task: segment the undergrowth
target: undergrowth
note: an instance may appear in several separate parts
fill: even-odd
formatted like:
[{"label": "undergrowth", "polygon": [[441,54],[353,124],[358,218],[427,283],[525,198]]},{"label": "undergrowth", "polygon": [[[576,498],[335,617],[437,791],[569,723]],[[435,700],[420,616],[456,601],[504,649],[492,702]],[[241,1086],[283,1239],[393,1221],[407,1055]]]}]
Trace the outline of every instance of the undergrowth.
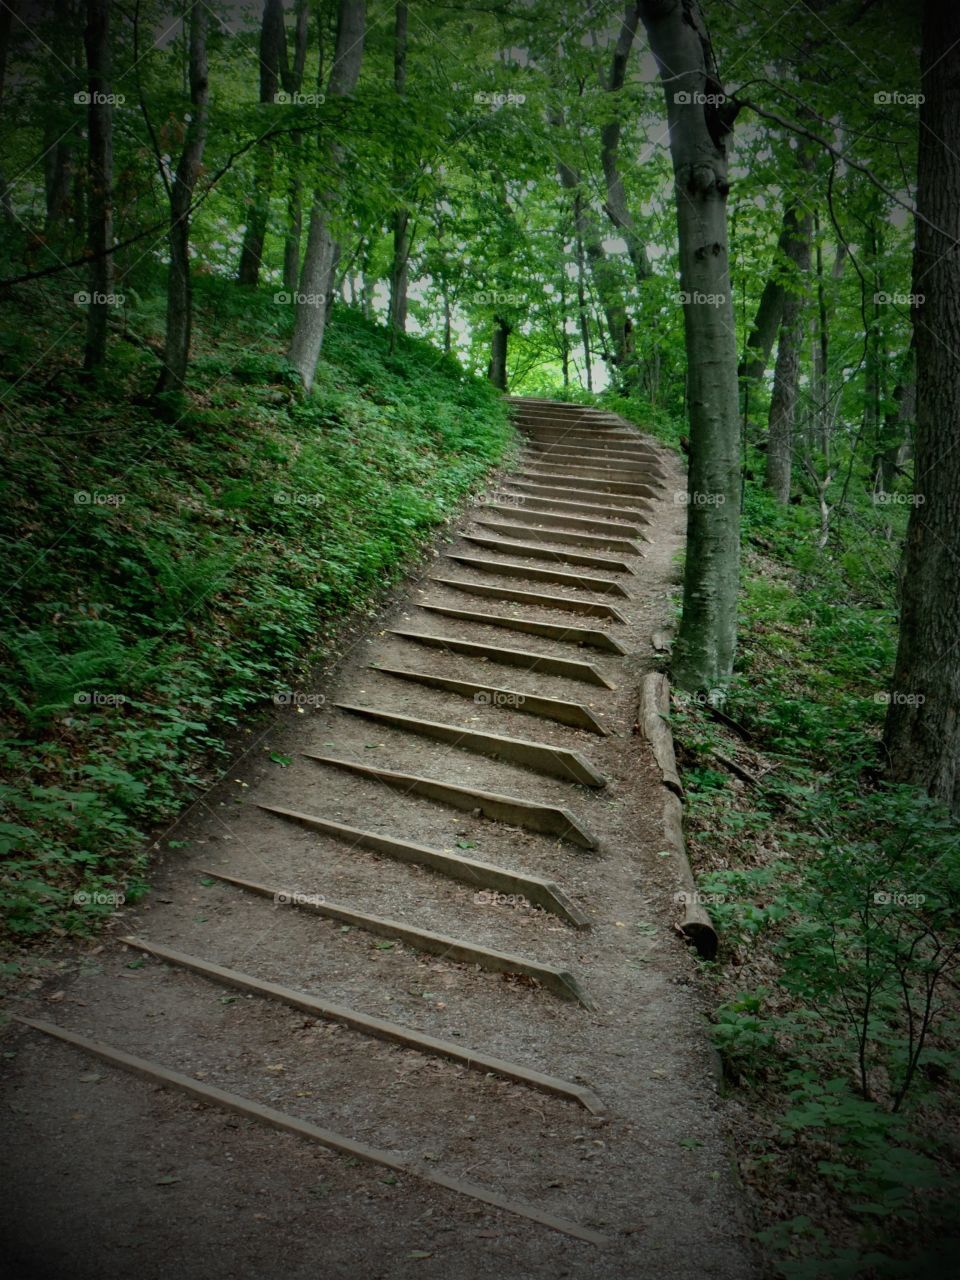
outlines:
[{"label": "undergrowth", "polygon": [[190,395],[157,411],[148,399],[162,327],[162,293],[141,299],[112,347],[109,373],[90,382],[70,359],[33,368],[30,354],[61,317],[52,294],[49,312],[11,304],[3,315],[4,379],[0,534],[5,562],[0,663],[0,859],[0,913],[12,942],[53,932],[89,933],[122,893],[131,902],[146,888],[145,841],[206,786],[240,714],[274,697],[293,667],[320,655],[336,624],[399,577],[428,536],[512,445],[505,407],[490,388],[424,343],[405,338],[391,355],[385,332],[344,307],[334,311],[313,396],[303,397],[281,354],[290,314],[269,293],[200,278]]},{"label": "undergrowth", "polygon": [[816,517],[806,506],[777,507],[757,485],[747,484],[745,500],[745,565],[738,669],[731,688],[711,705],[675,690],[673,720],[688,801],[688,836],[700,894],[720,933],[721,954],[702,970],[715,1002],[714,1033],[729,1091],[752,1115],[737,1135],[741,1173],[753,1199],[760,1243],[777,1276],[798,1280],[942,1275],[960,1239],[956,1087],[960,1078],[960,1012],[956,995],[960,941],[960,829],[947,813],[914,789],[884,785],[881,734],[895,652],[896,563],[876,555],[877,537],[864,544],[862,530],[882,520],[865,494],[835,515],[834,537],[820,550]]}]

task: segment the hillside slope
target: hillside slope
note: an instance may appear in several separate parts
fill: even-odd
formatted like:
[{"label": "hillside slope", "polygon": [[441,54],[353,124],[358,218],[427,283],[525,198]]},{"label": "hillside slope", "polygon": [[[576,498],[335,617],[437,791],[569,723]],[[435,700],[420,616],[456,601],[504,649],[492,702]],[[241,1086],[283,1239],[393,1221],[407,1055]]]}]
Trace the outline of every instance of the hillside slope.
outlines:
[{"label": "hillside slope", "polygon": [[291,666],[321,654],[334,626],[396,578],[426,536],[503,455],[513,439],[505,408],[492,390],[426,344],[404,339],[391,355],[385,332],[343,307],[334,314],[314,396],[302,398],[281,357],[290,315],[267,290],[256,292],[207,278],[199,281],[190,404],[153,406],[146,396],[154,378],[163,299],[139,299],[111,353],[110,373],[90,383],[74,361],[76,319],[65,332],[61,297],[6,308],[0,520],[8,582],[2,597],[2,792],[0,911],[15,938],[55,929],[83,933],[114,908],[119,891],[130,900],[143,890],[145,836],[169,820],[208,777],[239,712],[280,696]]}]

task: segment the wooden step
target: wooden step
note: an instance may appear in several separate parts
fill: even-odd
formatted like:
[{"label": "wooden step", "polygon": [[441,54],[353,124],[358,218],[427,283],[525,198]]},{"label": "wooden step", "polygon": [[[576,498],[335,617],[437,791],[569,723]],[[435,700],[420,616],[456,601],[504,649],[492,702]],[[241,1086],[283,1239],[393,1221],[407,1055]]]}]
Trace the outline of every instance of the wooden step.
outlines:
[{"label": "wooden step", "polygon": [[425,867],[437,873],[475,887],[480,886],[502,894],[518,895],[531,904],[565,920],[578,929],[589,928],[589,918],[568,899],[552,881],[424,845],[345,825],[321,816],[274,806],[259,804],[258,808],[322,833],[348,842],[351,848],[360,847],[397,861]]},{"label": "wooden step", "polygon": [[636,571],[626,562],[568,550],[561,547],[556,548],[501,539],[485,535],[461,533],[462,540],[487,550],[535,559],[543,559],[617,573],[632,574]]},{"label": "wooden step", "polygon": [[591,534],[573,529],[553,529],[536,525],[529,527],[523,523],[515,524],[483,519],[475,516],[473,523],[495,535],[508,538],[527,538],[553,544],[569,544],[641,556],[640,548],[630,540],[616,537]]},{"label": "wooden step", "polygon": [[581,704],[530,694],[517,690],[493,686],[475,681],[454,679],[429,673],[370,664],[370,668],[383,674],[420,684],[424,686],[470,698],[478,705],[490,705],[536,716],[605,736],[606,731],[595,718],[590,710]]},{"label": "wooden step", "polygon": [[538,605],[546,608],[571,612],[583,616],[607,618],[622,623],[627,623],[627,618],[615,607],[605,602],[586,601],[572,598],[471,582],[466,580],[431,577],[429,581],[451,589],[485,598],[509,601],[520,604]]},{"label": "wooden step", "polygon": [[522,506],[509,504],[485,503],[483,509],[520,522],[551,527],[627,536],[645,538],[643,528],[638,524],[622,523],[610,520],[592,519],[551,509],[539,510],[542,502],[535,500]]},{"label": "wooden step", "polygon": [[602,631],[573,627],[526,618],[453,608],[439,605],[423,604],[421,608],[425,611],[439,614],[446,617],[538,635],[564,642],[591,647],[598,650],[623,656],[627,652],[613,637]]},{"label": "wooden step", "polygon": [[616,687],[592,664],[572,659],[462,639],[399,629],[393,629],[388,633],[409,641],[427,646],[541,673],[547,675],[554,675],[609,689]]},{"label": "wooden step", "polygon": [[201,874],[256,895],[272,899],[279,906],[289,906],[350,925],[376,935],[399,940],[417,950],[438,955],[449,961],[477,965],[492,972],[524,974],[563,999],[580,1003],[586,1008],[592,1008],[572,973],[556,966],[544,964],[513,954],[499,952],[465,940],[416,928],[401,921],[376,916],[326,899],[321,894],[303,893],[288,887],[269,885],[232,876],[213,870],[205,870]]},{"label": "wooden step", "polygon": [[464,726],[447,724],[394,713],[383,709],[335,702],[336,709],[403,731],[425,736],[452,746],[590,787],[603,788],[607,781],[579,753],[547,744],[483,732]]},{"label": "wooden step", "polygon": [[460,786],[417,775],[383,769],[344,759],[305,752],[304,756],[315,761],[377,782],[407,795],[414,794],[493,821],[530,830],[569,842],[587,850],[597,850],[599,842],[565,807],[539,804],[505,794],[486,791],[474,787]]},{"label": "wooden step", "polygon": [[475,557],[446,553],[445,558],[478,571],[502,576],[523,578],[533,581],[548,581],[560,584],[575,590],[591,591],[602,594],[608,594],[629,598],[629,592],[618,582],[584,575],[572,574],[557,569],[532,567],[507,561],[493,561]]}]

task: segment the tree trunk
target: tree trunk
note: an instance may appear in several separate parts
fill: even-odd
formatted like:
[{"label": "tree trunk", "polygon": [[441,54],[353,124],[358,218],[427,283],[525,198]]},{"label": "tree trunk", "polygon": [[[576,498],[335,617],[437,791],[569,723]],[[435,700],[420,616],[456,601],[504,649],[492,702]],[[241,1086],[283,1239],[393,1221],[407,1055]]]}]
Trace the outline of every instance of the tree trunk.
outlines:
[{"label": "tree trunk", "polygon": [[201,168],[208,122],[207,6],[202,0],[190,0],[187,16],[189,24],[189,75],[191,115],[170,195],[170,227],[169,236],[170,258],[163,365],[156,388],[156,393],[182,390],[188,365],[192,320],[192,294],[189,257],[190,214],[195,186]]},{"label": "tree trunk", "polygon": [[583,242],[579,232],[576,236],[578,318],[582,346],[584,353],[584,364],[587,390],[593,393],[592,364],[590,344],[589,315],[586,298]]},{"label": "tree trunk", "polygon": [[[603,244],[602,237],[583,194],[582,178],[579,171],[562,159],[558,159],[558,173],[562,187],[572,195],[575,232],[582,245],[608,329],[614,370],[618,372],[626,370],[629,362],[629,329],[627,314],[615,268],[608,260]],[[552,123],[559,128],[563,123],[563,114],[554,112]]]},{"label": "tree trunk", "polygon": [[746,353],[738,368],[738,376],[740,381],[741,415],[745,424],[750,414],[752,393],[764,375],[776,340],[782,324],[786,292],[783,280],[782,258],[789,255],[790,246],[798,241],[799,208],[793,201],[786,206],[771,272],[765,284],[746,345]]},{"label": "tree trunk", "polygon": [[[627,206],[625,191],[619,168],[619,147],[621,134],[620,105],[615,104],[614,117],[601,128],[601,159],[605,179],[606,195],[605,210],[615,228],[621,232],[628,251],[638,286],[651,276],[651,271],[644,242],[637,232],[634,220]],[[640,5],[633,0],[627,1],[606,84],[607,93],[615,97],[621,93],[625,82],[626,71],[640,16]]]},{"label": "tree trunk", "polygon": [[[296,304],[294,330],[287,356],[297,370],[307,391],[312,388],[326,327],[326,296],[330,290],[331,267],[335,259],[335,242],[328,223],[328,212],[334,198],[333,192],[315,190],[312,204],[307,246]],[[327,89],[327,97],[344,97],[352,93],[358,81],[362,59],[365,30],[365,0],[340,0],[336,49]],[[342,152],[337,143],[327,140],[326,149],[330,169],[337,170],[342,162]]]},{"label": "tree trunk", "polygon": [[88,202],[88,250],[91,256],[90,289],[84,363],[87,370],[98,366],[105,361],[112,278],[113,207],[112,202],[113,153],[112,120],[113,110],[110,100],[110,55],[109,0],[86,0],[86,25],[84,35],[88,72],[88,167],[89,179]]},{"label": "tree trunk", "polygon": [[681,288],[688,299],[684,307],[690,437],[687,539],[682,616],[675,648],[673,671],[677,683],[689,692],[722,688],[732,673],[736,645],[741,469],[737,360],[727,238],[728,167],[725,138],[732,128],[734,111],[700,102],[721,92],[697,0],[643,0],[641,14],[664,83],[676,193]]},{"label": "tree trunk", "polygon": [[[74,199],[77,162],[77,136],[73,128],[76,117],[70,113],[77,109],[69,102],[75,90],[82,89],[84,81],[77,59],[78,13],[71,0],[55,0],[52,6],[53,27],[49,52],[52,58],[56,88],[45,110],[44,144],[45,229],[48,237],[64,242],[69,237],[68,218],[77,226],[80,212]],[[63,73],[69,68],[66,84]],[[76,79],[72,74],[76,67]]]},{"label": "tree trunk", "polygon": [[810,239],[812,227],[810,215],[797,215],[792,221],[795,228],[794,236],[785,244],[785,252],[796,269],[796,277],[789,282],[784,294],[777,356],[769,417],[765,484],[779,503],[787,504],[790,496],[800,357],[804,326],[804,298],[799,291],[810,268]]},{"label": "tree trunk", "polygon": [[446,355],[450,355],[452,350],[452,312],[450,298],[448,290],[444,285],[443,298],[444,321],[443,336],[443,350]]},{"label": "tree trunk", "polygon": [[[390,344],[393,349],[396,334],[405,331],[407,318],[408,264],[410,249],[410,211],[405,205],[401,204],[394,209],[392,217],[393,251],[390,281],[390,299],[388,321],[390,329]],[[408,15],[408,6],[405,0],[400,0],[395,12],[394,51],[394,90],[401,99],[405,94]],[[393,188],[397,193],[406,185],[406,176],[396,160],[393,167]]]},{"label": "tree trunk", "polygon": [[960,346],[960,258],[955,247],[960,239],[960,7],[925,0],[920,73],[926,99],[920,107],[916,231],[913,292],[924,297],[915,314],[917,403],[915,443],[915,497],[907,531],[897,657],[884,734],[889,779],[921,787],[960,813],[960,664],[956,647],[960,629],[960,451],[956,446],[956,425],[960,418],[960,388],[956,352]]},{"label": "tree trunk", "polygon": [[[269,139],[261,142],[256,149],[254,172],[254,191],[245,228],[238,270],[238,282],[245,285],[258,285],[269,216],[269,210],[273,179],[273,141]],[[260,75],[260,105],[273,105],[279,89],[281,64],[286,61],[286,41],[283,0],[264,0],[259,49]]]},{"label": "tree trunk", "polygon": [[507,322],[499,317],[495,317],[492,337],[491,356],[488,373],[489,381],[501,391],[507,391],[507,365],[508,343],[510,328]]},{"label": "tree trunk", "polygon": [[[18,8],[17,0],[9,0],[0,6],[0,108],[2,110],[5,87],[6,66],[10,42],[12,24],[15,13]],[[0,203],[6,223],[12,228],[15,222],[11,191],[6,180],[5,171],[0,166]]]},{"label": "tree trunk", "polygon": [[[287,195],[287,221],[284,239],[283,274],[284,289],[291,293],[296,290],[300,267],[300,255],[302,232],[302,198],[303,186],[300,174],[303,137],[301,130],[292,134],[290,141],[291,154]],[[293,66],[283,77],[285,90],[291,94],[299,92],[302,87],[306,58],[309,30],[309,10],[307,0],[297,0]]]}]

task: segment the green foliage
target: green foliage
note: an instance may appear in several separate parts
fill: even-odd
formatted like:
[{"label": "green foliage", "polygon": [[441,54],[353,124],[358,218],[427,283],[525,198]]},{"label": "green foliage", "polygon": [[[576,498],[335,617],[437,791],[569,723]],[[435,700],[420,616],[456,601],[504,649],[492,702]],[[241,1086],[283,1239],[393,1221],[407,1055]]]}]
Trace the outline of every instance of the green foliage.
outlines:
[{"label": "green foliage", "polygon": [[[180,421],[160,421],[131,394],[149,377],[149,357],[132,360],[110,389],[87,386],[73,369],[41,395],[12,376],[8,404],[24,428],[5,442],[0,525],[11,589],[3,600],[4,653],[0,670],[6,778],[0,794],[0,911],[19,938],[55,928],[76,932],[92,929],[123,893],[129,901],[144,872],[143,841],[205,785],[226,733],[244,711],[265,705],[292,667],[320,653],[337,620],[396,580],[433,530],[503,455],[512,437],[503,406],[490,389],[423,343],[407,338],[391,355],[384,332],[343,307],[334,314],[315,394],[306,400],[295,394],[278,346],[261,345],[277,321],[272,295],[199,280],[195,391]],[[11,330],[41,329],[46,316],[10,307],[5,318]]]}]

